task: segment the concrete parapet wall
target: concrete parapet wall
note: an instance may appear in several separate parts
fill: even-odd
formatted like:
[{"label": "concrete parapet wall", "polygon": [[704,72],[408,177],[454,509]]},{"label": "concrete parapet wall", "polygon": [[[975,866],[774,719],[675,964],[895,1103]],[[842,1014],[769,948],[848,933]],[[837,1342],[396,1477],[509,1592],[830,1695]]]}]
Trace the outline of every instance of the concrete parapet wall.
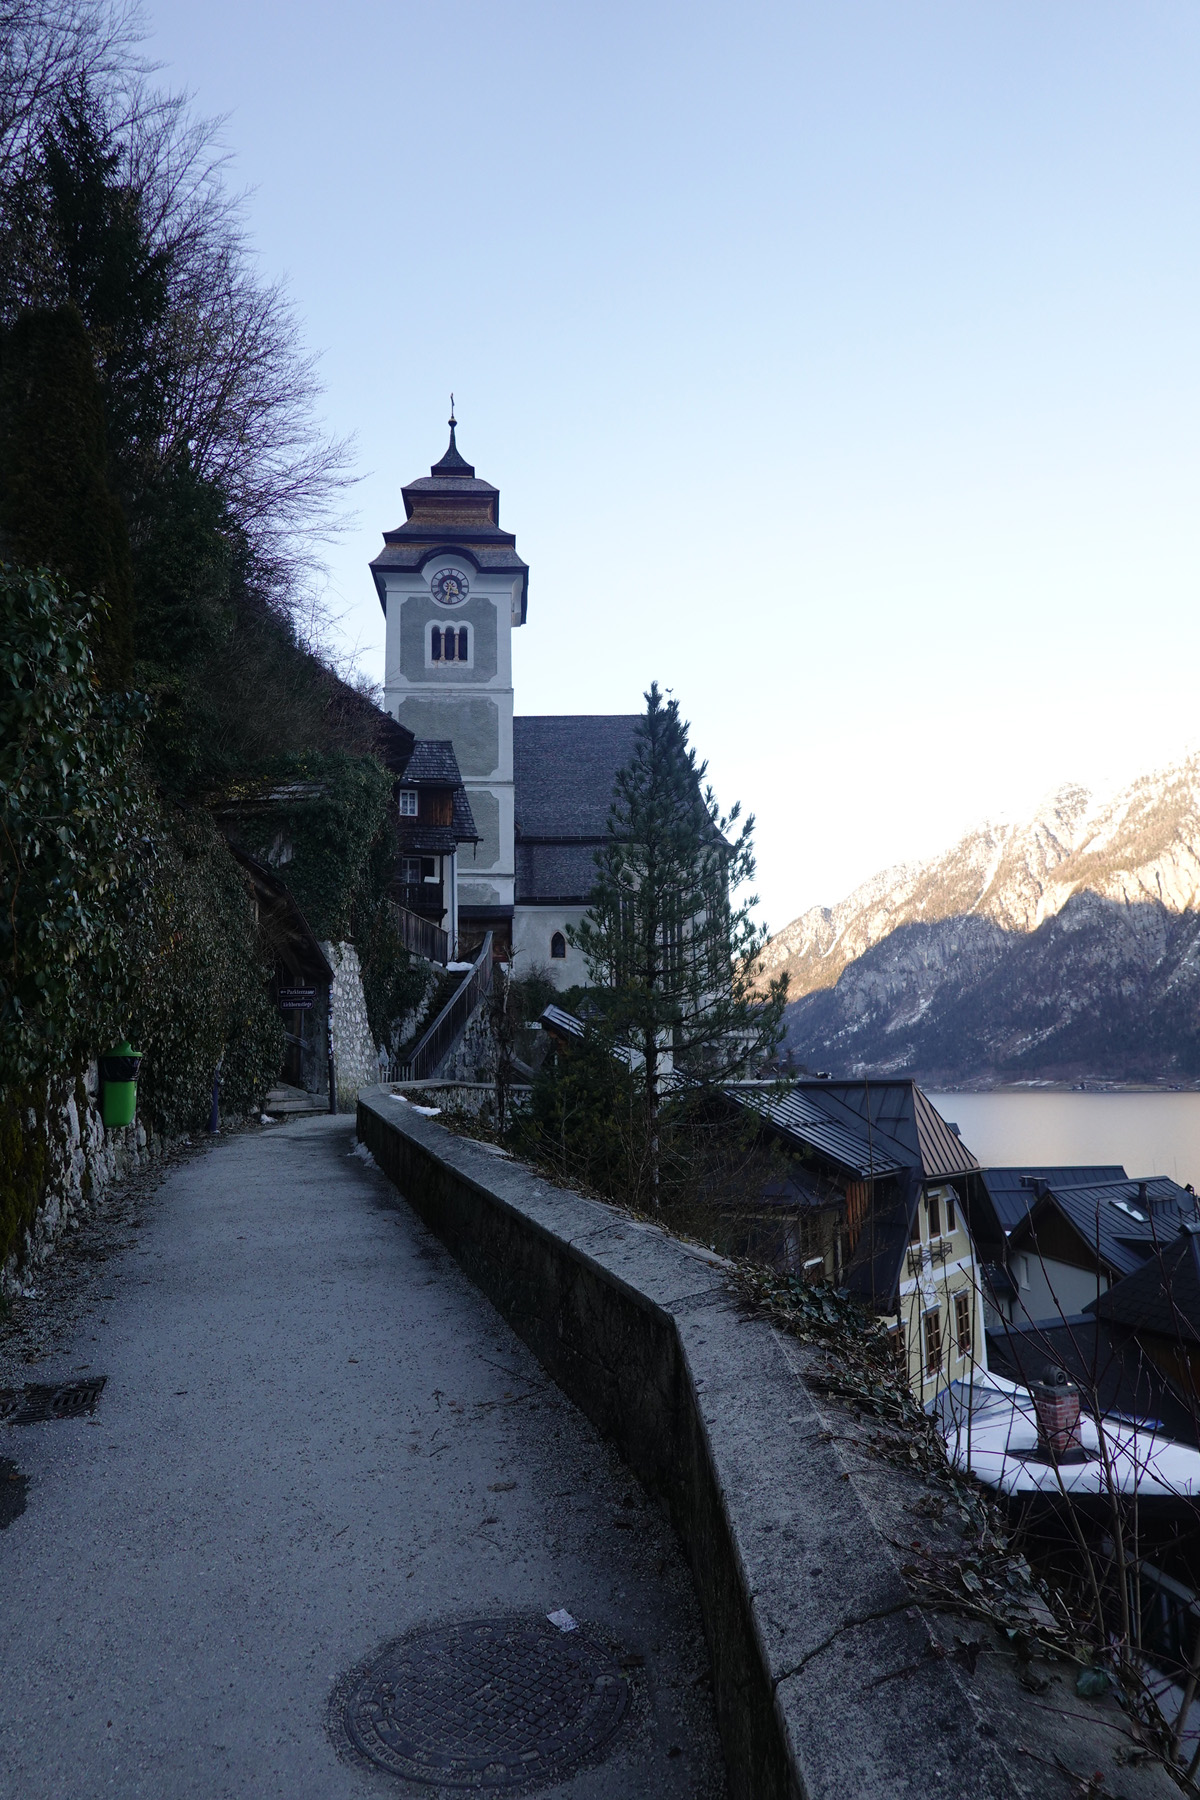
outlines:
[{"label": "concrete parapet wall", "polygon": [[[666,1503],[691,1564],[711,1652],[716,1706],[734,1800],[1062,1800],[1082,1791],[1071,1769],[1108,1770],[1114,1785],[1095,1791],[1156,1800],[1179,1792],[1159,1768],[1113,1766],[1124,1720],[1112,1706],[1090,1710],[1063,1691],[1041,1703],[1018,1687],[1013,1664],[963,1619],[935,1617],[915,1605],[892,1546],[898,1520],[922,1498],[918,1479],[843,1451],[837,1419],[804,1380],[805,1350],[741,1308],[721,1261],[611,1207],[555,1187],[527,1168],[447,1131],[383,1089],[360,1093],[357,1131],[381,1168],[584,1413],[616,1444],[643,1484]],[[974,1653],[956,1660],[957,1633],[977,1641]]]}]

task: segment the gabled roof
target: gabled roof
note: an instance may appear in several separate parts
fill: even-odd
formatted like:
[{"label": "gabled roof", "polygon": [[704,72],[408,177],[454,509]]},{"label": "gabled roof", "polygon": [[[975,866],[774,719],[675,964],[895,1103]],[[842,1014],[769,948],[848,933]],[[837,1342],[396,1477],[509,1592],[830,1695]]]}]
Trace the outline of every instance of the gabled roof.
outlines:
[{"label": "gabled roof", "polygon": [[884,1080],[842,1080],[801,1082],[796,1085],[834,1119],[842,1119],[856,1129],[873,1145],[883,1137],[897,1148],[904,1165],[917,1171],[927,1181],[975,1172],[980,1167],[971,1152],[940,1115],[916,1083],[908,1078]]},{"label": "gabled roof", "polygon": [[909,1157],[882,1132],[869,1134],[853,1119],[832,1117],[830,1111],[804,1089],[802,1083],[781,1094],[771,1089],[737,1087],[728,1089],[729,1097],[760,1114],[784,1139],[827,1156],[856,1178],[865,1179],[897,1173],[909,1166]]},{"label": "gabled roof", "polygon": [[1200,1220],[1184,1222],[1176,1238],[1153,1252],[1145,1263],[1093,1303],[1095,1312],[1103,1319],[1126,1326],[1133,1331],[1143,1331],[1192,1343],[1200,1343]]},{"label": "gabled roof", "polygon": [[1039,1165],[990,1168],[982,1170],[983,1181],[1005,1231],[1010,1233],[1027,1215],[1041,1191],[1039,1184],[1049,1187],[1071,1187],[1121,1182],[1128,1179],[1122,1165]]},{"label": "gabled roof", "polygon": [[463,786],[452,740],[416,740],[403,774],[403,786]]},{"label": "gabled roof", "polygon": [[1174,1239],[1180,1225],[1197,1217],[1196,1197],[1168,1177],[1152,1178],[1046,1189],[1027,1217],[1012,1233],[1009,1248],[1015,1250],[1028,1241],[1035,1249],[1040,1224],[1054,1212],[1065,1219],[1088,1250],[1116,1281],[1135,1273],[1158,1246]]}]

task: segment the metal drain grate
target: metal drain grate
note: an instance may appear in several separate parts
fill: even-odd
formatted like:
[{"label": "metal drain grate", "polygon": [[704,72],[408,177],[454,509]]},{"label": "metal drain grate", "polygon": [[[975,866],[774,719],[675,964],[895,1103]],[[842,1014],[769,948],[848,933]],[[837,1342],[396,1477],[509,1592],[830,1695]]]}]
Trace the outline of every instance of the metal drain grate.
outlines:
[{"label": "metal drain grate", "polygon": [[560,1632],[543,1619],[507,1618],[481,1620],[422,1630],[392,1644],[351,1680],[340,1709],[342,1725],[352,1746],[377,1766],[407,1780],[451,1790],[512,1792],[553,1785],[596,1756],[619,1726],[629,1703],[629,1686],[614,1660],[580,1631]]},{"label": "metal drain grate", "polygon": [[0,1390],[0,1423],[27,1424],[87,1416],[93,1413],[106,1380],[103,1376],[55,1384],[31,1384],[19,1389]]}]

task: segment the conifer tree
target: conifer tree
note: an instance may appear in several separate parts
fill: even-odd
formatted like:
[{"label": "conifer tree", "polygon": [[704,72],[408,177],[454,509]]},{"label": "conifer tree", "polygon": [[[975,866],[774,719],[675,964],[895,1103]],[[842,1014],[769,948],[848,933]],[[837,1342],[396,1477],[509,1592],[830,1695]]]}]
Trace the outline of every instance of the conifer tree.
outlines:
[{"label": "conifer tree", "polygon": [[129,543],[124,516],[108,482],[104,409],[88,337],[77,309],[68,306],[24,313],[0,341],[0,532],[6,557],[23,565],[49,567],[73,588],[98,599],[92,626],[96,669],[106,687],[122,686],[130,673],[133,656],[132,587]]},{"label": "conifer tree", "polygon": [[766,934],[753,920],[755,895],[736,903],[734,897],[754,876],[753,816],[740,823],[740,805],[722,816],[675,699],[665,700],[656,684],[651,684],[632,762],[617,777],[606,842],[597,855],[597,878],[585,920],[571,932],[603,997],[605,1024],[615,1040],[637,1052],[651,1184],[656,1205],[660,1163],[660,1119],[667,1066],[691,1089],[744,1077],[777,1047],[786,997],[786,975],[773,983],[765,997],[758,989],[759,965]]}]

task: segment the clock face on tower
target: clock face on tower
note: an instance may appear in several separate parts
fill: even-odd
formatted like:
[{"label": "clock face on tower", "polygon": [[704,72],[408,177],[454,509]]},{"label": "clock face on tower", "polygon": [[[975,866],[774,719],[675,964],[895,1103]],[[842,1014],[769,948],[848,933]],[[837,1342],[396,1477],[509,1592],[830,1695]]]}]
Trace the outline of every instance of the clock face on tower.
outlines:
[{"label": "clock face on tower", "polygon": [[466,601],[469,591],[469,583],[466,575],[456,569],[447,567],[440,570],[433,576],[430,584],[432,595],[436,602],[444,606],[454,606]]}]

